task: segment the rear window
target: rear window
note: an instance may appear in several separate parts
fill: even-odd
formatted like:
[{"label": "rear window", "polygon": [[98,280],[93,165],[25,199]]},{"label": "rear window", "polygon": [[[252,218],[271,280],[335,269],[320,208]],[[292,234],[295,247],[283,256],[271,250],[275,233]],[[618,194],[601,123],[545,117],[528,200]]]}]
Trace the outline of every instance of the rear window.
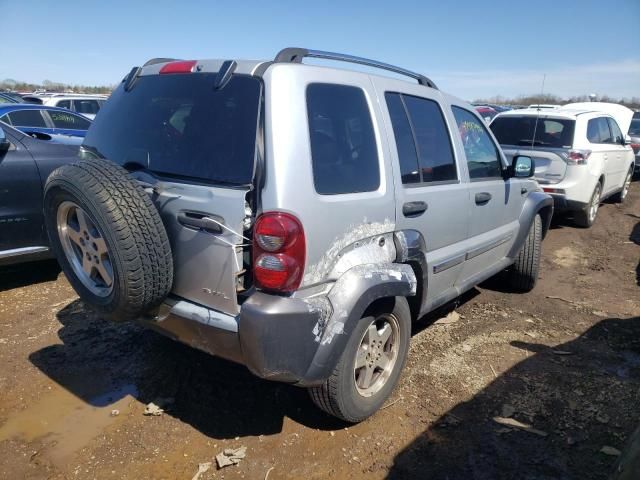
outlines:
[{"label": "rear window", "polygon": [[628,133],[628,134],[632,136],[640,136],[640,118],[636,119],[632,119]]},{"label": "rear window", "polygon": [[26,127],[49,128],[44,119],[44,118],[39,110],[17,110],[19,111],[14,111],[8,114],[10,120],[10,124],[14,126],[21,127]]},{"label": "rear window", "polygon": [[251,76],[234,75],[222,89],[214,90],[217,73],[195,73],[187,74],[141,76],[128,93],[120,86],[101,109],[85,138],[84,148],[100,157],[107,158],[121,165],[137,164],[160,174],[192,178],[208,182],[237,185],[250,184],[253,177],[256,137],[261,95],[261,81]]},{"label": "rear window", "polygon": [[613,143],[613,138],[606,117],[598,117],[588,121],[587,128],[587,138],[590,143],[603,144]]},{"label": "rear window", "polygon": [[575,120],[565,119],[555,119],[531,116],[506,116],[495,118],[490,127],[495,137],[501,145],[527,146],[537,146],[553,148],[570,148],[573,143],[575,124]]},{"label": "rear window", "polygon": [[306,94],[314,184],[317,193],[326,195],[347,193],[366,192],[377,190],[380,184],[380,177],[375,137],[369,109],[363,90],[356,87],[342,85],[317,83],[308,85]]},{"label": "rear window", "polygon": [[74,106],[74,111],[84,114],[97,114],[100,109],[100,104],[95,100],[79,100],[75,99],[77,100],[73,100]]}]

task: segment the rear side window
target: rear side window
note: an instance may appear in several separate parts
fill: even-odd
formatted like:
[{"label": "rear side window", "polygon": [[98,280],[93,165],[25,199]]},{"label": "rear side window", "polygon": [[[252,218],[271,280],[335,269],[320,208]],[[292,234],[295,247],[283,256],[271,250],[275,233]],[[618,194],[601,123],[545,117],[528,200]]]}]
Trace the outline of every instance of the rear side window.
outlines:
[{"label": "rear side window", "polygon": [[457,180],[457,172],[449,134],[441,109],[435,101],[408,95],[387,92],[385,96],[390,113],[400,161],[402,180],[404,184],[423,182],[425,183]]},{"label": "rear side window", "polygon": [[375,191],[379,188],[380,182],[379,165],[375,137],[369,109],[363,89],[351,86],[318,83],[307,86],[306,95],[314,184],[317,193],[326,195]]},{"label": "rear side window", "polygon": [[612,118],[607,118],[612,135],[612,139],[614,143],[620,144],[624,141],[624,137],[616,121]]},{"label": "rear side window", "polygon": [[495,118],[491,124],[490,127],[498,142],[502,145],[525,146],[537,146],[555,148],[571,148],[573,141],[575,126],[575,121],[568,119],[556,119],[532,116],[504,116]]},{"label": "rear side window", "polygon": [[607,119],[606,117],[598,117],[588,121],[587,128],[587,138],[590,143],[597,143],[601,144],[612,143],[613,140]]},{"label": "rear side window", "polygon": [[62,108],[71,109],[71,101],[69,100],[60,100],[56,105],[57,107]]},{"label": "rear side window", "polygon": [[44,118],[39,110],[21,110],[19,111],[14,111],[8,114],[10,119],[10,123],[14,126],[19,127],[26,127],[49,128],[44,119]]},{"label": "rear side window", "polygon": [[97,114],[100,108],[98,101],[94,100],[79,100],[75,99],[77,100],[73,100],[74,106],[74,111],[84,114]]},{"label": "rear side window", "polygon": [[501,177],[502,173],[500,155],[497,147],[491,138],[483,122],[470,112],[462,108],[453,106],[452,110],[457,123],[460,136],[464,147],[469,173],[471,179],[479,179]]},{"label": "rear side window", "polygon": [[261,100],[262,83],[258,78],[235,74],[222,89],[214,89],[217,73],[191,73],[182,74],[141,76],[128,93],[121,85],[104,105],[85,137],[84,150],[122,165],[135,164],[165,175],[194,178],[199,181],[221,184],[244,185],[250,184],[253,178],[257,129]]},{"label": "rear side window", "polygon": [[86,119],[80,116],[69,113],[57,111],[53,111],[49,110],[48,113],[53,123],[55,128],[64,129],[86,130],[90,127],[91,123]]}]

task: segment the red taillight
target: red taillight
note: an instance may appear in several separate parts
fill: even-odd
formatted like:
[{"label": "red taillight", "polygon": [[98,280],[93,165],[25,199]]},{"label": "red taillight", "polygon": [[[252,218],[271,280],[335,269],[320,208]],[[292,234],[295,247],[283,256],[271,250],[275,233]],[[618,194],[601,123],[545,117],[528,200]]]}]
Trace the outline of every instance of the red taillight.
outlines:
[{"label": "red taillight", "polygon": [[191,73],[193,70],[197,62],[195,59],[191,61],[178,61],[165,64],[160,70],[160,74],[185,73]]},{"label": "red taillight", "polygon": [[306,250],[304,231],[302,226],[298,219],[291,214],[280,212],[268,212],[263,214],[257,219],[254,229],[253,258],[254,272],[254,279],[257,287],[267,290],[282,292],[290,292],[296,290],[300,285],[304,269]]},{"label": "red taillight", "polygon": [[586,165],[589,157],[591,153],[591,150],[584,150],[572,149],[565,153],[564,155],[566,159],[568,164],[579,165]]},{"label": "red taillight", "polygon": [[635,143],[631,143],[630,145],[634,152],[635,153],[637,154],[640,150],[640,144]]}]

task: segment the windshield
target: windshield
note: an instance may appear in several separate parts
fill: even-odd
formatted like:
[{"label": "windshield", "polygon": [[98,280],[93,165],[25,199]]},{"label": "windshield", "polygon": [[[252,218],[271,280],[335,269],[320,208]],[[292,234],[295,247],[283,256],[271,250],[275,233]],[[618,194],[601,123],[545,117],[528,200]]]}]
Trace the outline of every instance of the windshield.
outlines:
[{"label": "windshield", "polygon": [[636,119],[632,119],[630,126],[628,133],[631,136],[640,136],[640,118]]},{"label": "windshield", "polygon": [[495,118],[490,127],[498,141],[502,145],[526,146],[529,145],[556,148],[570,148],[573,142],[573,137],[575,124],[575,120],[563,119],[555,119],[532,116],[505,116]]},{"label": "windshield", "polygon": [[121,85],[104,105],[85,138],[83,149],[122,165],[140,166],[163,175],[186,177],[217,183],[240,185],[251,183],[253,175],[257,125],[260,106],[261,80],[250,76],[234,75],[222,89],[214,90],[216,73],[179,74],[142,76],[127,93]]}]

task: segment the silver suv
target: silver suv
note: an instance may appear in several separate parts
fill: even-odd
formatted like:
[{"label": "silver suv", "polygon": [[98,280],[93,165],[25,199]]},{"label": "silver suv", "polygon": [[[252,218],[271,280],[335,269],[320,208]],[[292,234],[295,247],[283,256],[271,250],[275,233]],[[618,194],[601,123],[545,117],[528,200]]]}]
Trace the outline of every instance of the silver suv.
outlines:
[{"label": "silver suv", "polygon": [[[553,201],[531,178],[534,166],[530,157],[516,157],[509,166],[489,129],[469,104],[441,92],[429,78],[386,64],[352,56],[301,49],[284,49],[271,61],[154,59],[131,71],[107,102],[86,136],[79,162],[56,170],[47,181],[44,204],[50,240],[66,275],[84,302],[115,321],[136,319],[173,338],[210,353],[243,364],[260,377],[310,388],[311,399],[326,412],[353,423],[374,413],[392,393],[407,357],[412,322],[504,269],[509,288],[522,291],[533,289],[537,277],[541,243],[553,214]],[[307,57],[362,64],[411,78],[412,82],[356,71],[302,64]]]}]

